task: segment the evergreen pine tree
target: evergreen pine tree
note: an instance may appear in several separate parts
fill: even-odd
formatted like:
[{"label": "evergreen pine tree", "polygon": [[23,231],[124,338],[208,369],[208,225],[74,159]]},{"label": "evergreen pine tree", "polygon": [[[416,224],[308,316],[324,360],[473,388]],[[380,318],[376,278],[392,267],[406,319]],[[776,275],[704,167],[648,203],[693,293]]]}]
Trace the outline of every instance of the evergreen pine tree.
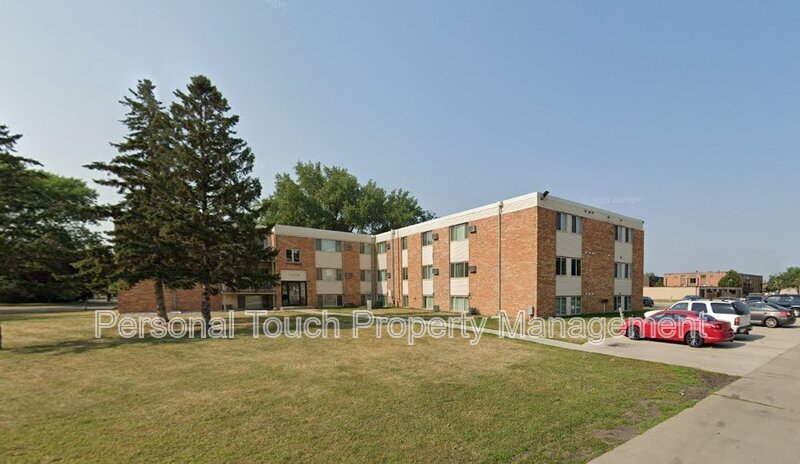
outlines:
[{"label": "evergreen pine tree", "polygon": [[121,202],[108,208],[108,213],[114,220],[115,225],[112,236],[118,278],[130,285],[149,279],[153,279],[157,311],[160,317],[167,320],[164,292],[165,285],[175,288],[185,287],[188,281],[183,278],[186,257],[177,240],[177,232],[182,229],[180,218],[176,216],[175,201],[174,132],[168,114],[156,97],[154,84],[148,80],[141,80],[133,91],[120,102],[128,111],[122,122],[128,127],[128,133],[122,142],[113,144],[119,153],[110,163],[95,162],[86,167],[111,173],[111,178],[96,180],[100,184],[115,187],[123,197]]},{"label": "evergreen pine tree", "polygon": [[193,76],[185,91],[175,91],[176,100],[169,109],[178,136],[176,174],[182,185],[175,191],[179,196],[180,214],[184,227],[181,233],[181,241],[189,257],[190,276],[202,287],[202,314],[206,321],[210,321],[210,296],[219,290],[214,285],[225,285],[234,289],[264,287],[275,283],[277,277],[261,267],[276,254],[264,241],[267,230],[257,228],[258,220],[263,211],[259,203],[261,184],[253,175],[254,154],[244,141],[236,136],[235,129],[240,117],[230,113],[228,102],[206,76]]}]

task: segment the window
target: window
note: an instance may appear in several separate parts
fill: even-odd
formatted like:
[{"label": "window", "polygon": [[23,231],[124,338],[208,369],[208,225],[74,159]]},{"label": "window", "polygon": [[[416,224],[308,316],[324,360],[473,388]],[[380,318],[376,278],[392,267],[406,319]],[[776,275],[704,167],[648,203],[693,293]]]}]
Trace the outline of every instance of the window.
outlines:
[{"label": "window", "polygon": [[617,262],[615,265],[615,270],[614,277],[617,279],[631,279],[631,263],[621,263]]},{"label": "window", "polygon": [[618,241],[627,243],[631,243],[631,229],[626,227],[617,225],[615,228],[615,240]]},{"label": "window", "polygon": [[578,234],[582,234],[582,219],[581,217],[572,215],[571,219],[572,217],[571,232]]},{"label": "window", "polygon": [[384,269],[385,270],[378,270],[377,275],[377,281],[386,281],[387,273],[388,272]]},{"label": "window", "polygon": [[372,271],[370,270],[361,270],[360,273],[360,278],[361,282],[371,282],[372,278]]},{"label": "window", "polygon": [[317,251],[334,252],[341,252],[341,241],[332,240],[324,239],[315,239],[315,246]]},{"label": "window", "polygon": [[450,278],[459,278],[468,277],[468,262],[460,262],[456,263],[450,263]]},{"label": "window", "polygon": [[696,284],[697,282],[697,278],[691,277],[693,278],[689,278],[689,283],[692,284]]},{"label": "window", "polygon": [[433,233],[432,231],[428,231],[421,234],[422,240],[422,246],[428,246],[432,245],[433,241]]},{"label": "window", "polygon": [[716,314],[737,314],[732,304],[728,303],[711,303],[712,312]]},{"label": "window", "polygon": [[408,247],[408,238],[406,237],[401,237],[401,241],[400,239],[401,245],[401,250],[406,250]]},{"label": "window", "polygon": [[372,249],[372,245],[369,243],[360,243],[360,254],[371,254]]},{"label": "window", "polygon": [[373,306],[376,306],[381,307],[385,305],[386,300],[386,296],[383,294],[377,294],[374,299]]},{"label": "window", "polygon": [[316,274],[317,280],[324,281],[342,281],[342,269],[324,268],[316,268]]},{"label": "window", "polygon": [[433,295],[424,295],[423,298],[423,308],[431,310],[434,309],[434,299]]},{"label": "window", "polygon": [[581,274],[581,259],[577,259],[573,258],[571,260],[571,275],[574,276],[580,276]]},{"label": "window", "polygon": [[577,315],[581,313],[581,298],[580,296],[570,297],[570,314],[575,315]]},{"label": "window", "polygon": [[408,280],[408,267],[402,267],[401,270],[402,280]]},{"label": "window", "polygon": [[566,315],[567,307],[567,298],[565,297],[556,297],[556,315],[559,316]]},{"label": "window", "polygon": [[286,259],[288,263],[300,263],[300,250],[298,249],[287,249],[286,252]]},{"label": "window", "polygon": [[361,306],[367,306],[367,301],[369,300],[373,300],[373,298],[371,293],[362,293],[361,296]]},{"label": "window", "polygon": [[682,303],[677,303],[673,305],[669,310],[684,311],[688,310],[689,305],[685,302],[680,302]]},{"label": "window", "polygon": [[387,243],[385,242],[378,242],[376,245],[378,255],[379,254],[385,254],[386,252],[387,246],[386,248]]},{"label": "window", "polygon": [[450,227],[450,242],[461,241],[467,239],[467,223],[455,225]]},{"label": "window", "polygon": [[426,265],[422,266],[422,278],[425,279],[432,279],[433,277],[433,266],[431,265]]},{"label": "window", "polygon": [[615,309],[621,309],[626,312],[632,310],[631,303],[631,296],[615,296]]},{"label": "window", "polygon": [[455,296],[451,297],[450,306],[451,311],[460,312],[469,312],[469,297],[461,297]]},{"label": "window", "polygon": [[318,307],[338,307],[342,306],[343,299],[342,295],[325,294],[323,295],[317,295],[317,303]]},{"label": "window", "polygon": [[561,257],[557,257],[556,260],[556,275],[559,276],[566,276],[567,274],[567,258]]},{"label": "window", "polygon": [[561,231],[567,231],[567,213],[557,212],[556,221],[556,230]]},{"label": "window", "polygon": [[407,295],[403,295],[402,298],[402,307],[407,308],[409,305],[409,296]]}]

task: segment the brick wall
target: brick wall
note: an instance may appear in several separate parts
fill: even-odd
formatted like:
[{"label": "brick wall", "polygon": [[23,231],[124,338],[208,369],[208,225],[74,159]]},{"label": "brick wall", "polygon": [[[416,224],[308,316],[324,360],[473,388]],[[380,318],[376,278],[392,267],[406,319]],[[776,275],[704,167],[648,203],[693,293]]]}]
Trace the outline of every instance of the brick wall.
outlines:
[{"label": "brick wall", "polygon": [[536,289],[537,315],[542,317],[555,316],[556,280],[556,270],[555,266],[556,254],[556,211],[543,208],[536,208],[537,212],[537,284]]},{"label": "brick wall", "polygon": [[[117,310],[122,313],[156,312],[156,305],[153,281],[149,280],[138,283],[129,289],[119,292]],[[186,290],[181,289],[175,290],[165,288],[165,304],[168,311],[199,311],[202,303],[202,289],[198,286],[192,289]],[[218,294],[211,296],[210,302],[212,311],[222,310],[222,297]]]},{"label": "brick wall", "polygon": [[643,304],[644,268],[644,231],[633,229],[632,256],[632,290],[631,300],[633,312],[642,310]]},{"label": "brick wall", "polygon": [[502,221],[502,289],[501,300],[502,308],[511,319],[515,318],[518,311],[527,311],[528,306],[537,306],[536,290],[537,286],[537,268],[536,264],[537,248],[537,207],[503,214]]},{"label": "brick wall", "polygon": [[433,242],[433,268],[438,269],[439,275],[433,276],[434,294],[434,304],[439,306],[439,310],[450,310],[450,250],[449,227],[434,230],[438,235],[439,239]]},{"label": "brick wall", "polygon": [[497,315],[498,309],[498,216],[470,221],[470,226],[476,226],[478,232],[469,235],[469,265],[477,267],[475,274],[469,274],[470,306],[476,308],[482,315]]},{"label": "brick wall", "polygon": [[[582,313],[600,313],[604,311],[603,300],[606,299],[605,312],[611,312],[614,308],[614,225],[610,223],[584,218],[582,244],[583,249],[582,260]],[[641,295],[641,279],[638,293]]]},{"label": "brick wall", "polygon": [[422,264],[421,249],[421,234],[413,234],[408,237],[408,272],[409,278],[408,283],[409,307],[414,308],[423,308],[422,293],[422,273],[421,268]]},{"label": "brick wall", "polygon": [[359,306],[361,301],[360,280],[360,244],[357,242],[343,242],[342,251],[343,275],[343,303],[346,305],[352,305]]}]

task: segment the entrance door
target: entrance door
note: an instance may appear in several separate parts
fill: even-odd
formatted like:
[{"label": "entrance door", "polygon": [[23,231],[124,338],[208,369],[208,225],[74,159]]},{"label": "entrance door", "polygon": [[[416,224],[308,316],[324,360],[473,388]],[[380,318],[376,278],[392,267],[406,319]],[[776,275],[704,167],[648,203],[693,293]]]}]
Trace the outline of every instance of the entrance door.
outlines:
[{"label": "entrance door", "polygon": [[296,282],[290,281],[281,283],[282,291],[282,306],[303,306],[307,305],[306,282]]}]

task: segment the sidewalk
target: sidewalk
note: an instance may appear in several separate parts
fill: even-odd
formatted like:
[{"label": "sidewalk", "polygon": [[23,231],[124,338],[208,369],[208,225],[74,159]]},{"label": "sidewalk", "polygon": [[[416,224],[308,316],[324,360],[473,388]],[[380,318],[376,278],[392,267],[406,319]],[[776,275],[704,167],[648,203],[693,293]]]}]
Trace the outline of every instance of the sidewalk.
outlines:
[{"label": "sidewalk", "polygon": [[634,463],[696,463],[704,462],[794,464],[800,461],[800,346],[796,346],[690,408],[592,461],[596,464],[611,463],[617,464]]}]

